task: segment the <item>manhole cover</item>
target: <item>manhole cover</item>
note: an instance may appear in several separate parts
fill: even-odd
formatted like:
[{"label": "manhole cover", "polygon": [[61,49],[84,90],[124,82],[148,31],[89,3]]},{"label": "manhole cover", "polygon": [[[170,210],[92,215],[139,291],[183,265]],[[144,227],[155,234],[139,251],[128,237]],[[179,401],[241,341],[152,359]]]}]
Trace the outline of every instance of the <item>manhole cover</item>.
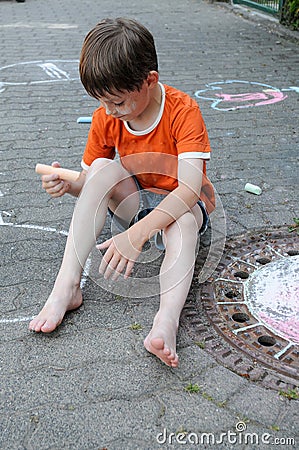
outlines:
[{"label": "manhole cover", "polygon": [[[223,257],[217,269],[211,278],[199,286],[199,291],[194,302],[188,302],[182,316],[188,320],[185,324],[194,338],[222,364],[249,379],[262,382],[269,387],[280,389],[299,386],[299,308],[298,304],[299,292],[299,251],[297,234],[278,231],[260,233],[256,235],[244,235],[227,241]],[[201,319],[204,312],[205,318]]]}]

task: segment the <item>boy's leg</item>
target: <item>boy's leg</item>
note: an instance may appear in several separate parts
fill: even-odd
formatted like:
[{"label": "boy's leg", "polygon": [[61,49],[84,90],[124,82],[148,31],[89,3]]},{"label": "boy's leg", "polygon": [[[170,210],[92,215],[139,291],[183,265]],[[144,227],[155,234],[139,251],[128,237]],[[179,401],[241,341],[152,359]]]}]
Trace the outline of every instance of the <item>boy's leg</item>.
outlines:
[{"label": "boy's leg", "polygon": [[180,315],[185,303],[191,284],[194,271],[195,257],[195,253],[198,237],[198,230],[200,229],[202,221],[202,215],[198,208],[194,216],[191,212],[183,215],[178,221],[173,223],[165,230],[166,250],[160,273],[160,308],[154,319],[153,326],[144,343],[146,349],[158,357],[169,366],[174,367],[178,367],[178,357],[176,351],[176,338],[179,322]]},{"label": "boy's leg", "polygon": [[127,197],[126,208],[120,208],[127,212],[125,218],[129,221],[138,209],[139,197],[134,181],[120,164],[106,159],[99,159],[94,162],[89,170],[83,187],[75,207],[62,263],[51,294],[40,313],[30,323],[29,328],[34,331],[51,332],[60,324],[66,312],[75,309],[82,304],[82,296],[80,285],[82,270],[93,246],[105,223],[108,204],[111,200],[112,208]]}]

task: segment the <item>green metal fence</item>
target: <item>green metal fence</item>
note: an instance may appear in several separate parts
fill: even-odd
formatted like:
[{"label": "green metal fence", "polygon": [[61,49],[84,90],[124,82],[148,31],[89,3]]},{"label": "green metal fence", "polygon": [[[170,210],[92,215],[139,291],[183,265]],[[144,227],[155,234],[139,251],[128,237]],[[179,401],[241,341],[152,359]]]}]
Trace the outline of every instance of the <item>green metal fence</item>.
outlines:
[{"label": "green metal fence", "polygon": [[253,8],[256,8],[276,16],[280,16],[282,7],[285,0],[233,0],[234,5],[235,4],[243,4],[249,6]]}]

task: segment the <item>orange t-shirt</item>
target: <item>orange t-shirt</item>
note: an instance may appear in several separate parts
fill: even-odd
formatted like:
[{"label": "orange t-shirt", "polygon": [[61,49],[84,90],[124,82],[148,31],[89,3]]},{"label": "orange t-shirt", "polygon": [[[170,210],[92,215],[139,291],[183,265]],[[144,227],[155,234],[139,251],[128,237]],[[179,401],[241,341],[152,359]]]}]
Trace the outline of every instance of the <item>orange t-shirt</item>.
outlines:
[{"label": "orange t-shirt", "polygon": [[214,209],[215,205],[214,191],[211,183],[206,176],[206,160],[210,159],[210,146],[207,131],[198,104],[186,94],[174,88],[159,83],[162,91],[162,100],[159,114],[154,124],[146,130],[140,131],[135,131],[130,128],[128,123],[107,115],[104,108],[100,107],[94,112],[86,146],[81,165],[86,171],[95,159],[103,157],[113,160],[118,152],[122,165],[133,175],[135,175],[142,188],[150,190],[160,189],[165,191],[172,191],[178,186],[177,175],[178,159],[185,158],[199,158],[204,160],[204,174],[200,196],[204,202],[209,213]]}]

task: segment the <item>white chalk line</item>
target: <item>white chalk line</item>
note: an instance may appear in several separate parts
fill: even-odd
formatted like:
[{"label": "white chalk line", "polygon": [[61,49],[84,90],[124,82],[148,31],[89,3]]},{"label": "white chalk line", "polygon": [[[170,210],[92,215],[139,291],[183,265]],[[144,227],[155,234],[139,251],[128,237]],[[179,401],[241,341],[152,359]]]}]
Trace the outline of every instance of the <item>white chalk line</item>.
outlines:
[{"label": "white chalk line", "polygon": [[[64,230],[57,230],[56,228],[40,226],[31,224],[16,224],[8,222],[4,222],[2,216],[1,212],[0,215],[0,226],[11,226],[17,228],[21,228],[39,230],[41,231],[57,233],[67,237],[68,235],[68,231]],[[82,289],[85,286],[87,279],[91,262],[90,258],[88,258],[84,269],[83,274],[80,285]]]},{"label": "white chalk line", "polygon": [[4,222],[2,216],[1,212],[0,215],[0,226],[11,226],[17,228],[22,228],[38,230],[48,232],[53,232],[66,236],[68,236],[68,231],[62,230],[58,230],[54,228],[50,227],[46,227],[37,225],[29,224],[16,224],[9,222]]},{"label": "white chalk line", "polygon": [[21,22],[16,22],[18,23],[2,24],[1,23],[0,28],[5,28],[3,29],[12,28],[38,28],[59,29],[63,29],[61,30],[70,29],[74,29],[78,28],[78,25],[63,23],[55,23],[31,22],[27,23]]},{"label": "white chalk line", "polygon": [[[8,222],[4,222],[3,219],[1,212],[0,215],[0,226],[11,226],[17,228],[22,228],[39,230],[49,232],[54,232],[67,236],[68,232],[64,230],[56,230],[55,228],[47,227],[40,226],[31,224],[16,224]],[[14,318],[8,319],[0,319],[0,324],[12,324],[16,323],[25,322],[32,320],[35,316],[34,316],[29,317]]]},{"label": "white chalk line", "polygon": [[32,320],[32,319],[37,316],[33,316],[29,317],[25,317],[9,319],[0,319],[0,324],[10,324],[22,322],[26,322]]},{"label": "white chalk line", "polygon": [[[17,228],[21,228],[37,230],[56,233],[60,234],[64,236],[68,236],[68,231],[64,230],[58,230],[52,227],[46,227],[37,225],[29,224],[16,224],[8,222],[4,222],[0,211],[0,226],[11,226]],[[10,324],[31,321],[35,316],[27,317],[5,319],[0,319],[0,324]],[[90,258],[88,258],[85,266],[80,284],[81,289],[83,289],[87,281],[88,277],[89,269],[91,262]]]}]

